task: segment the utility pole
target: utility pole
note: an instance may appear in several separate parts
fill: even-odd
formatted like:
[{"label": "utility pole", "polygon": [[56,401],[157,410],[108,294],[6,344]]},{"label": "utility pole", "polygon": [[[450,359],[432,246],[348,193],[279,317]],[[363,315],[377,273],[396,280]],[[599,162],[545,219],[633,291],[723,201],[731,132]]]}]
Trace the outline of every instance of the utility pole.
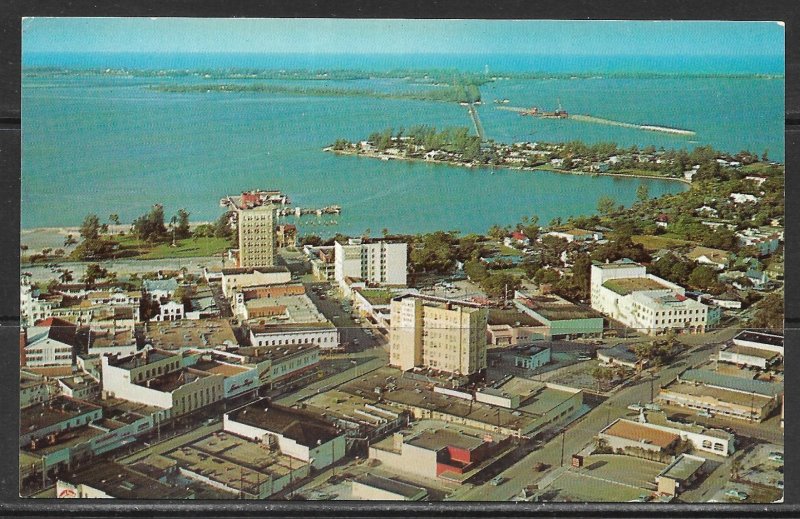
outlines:
[{"label": "utility pole", "polygon": [[566,429],[563,429],[562,432],[561,454],[560,459],[560,466],[563,467],[564,463],[564,459],[565,439],[565,435]]},{"label": "utility pole", "polygon": [[654,373],[651,377],[650,382],[650,401],[652,402],[654,399],[654,385],[655,377]]}]

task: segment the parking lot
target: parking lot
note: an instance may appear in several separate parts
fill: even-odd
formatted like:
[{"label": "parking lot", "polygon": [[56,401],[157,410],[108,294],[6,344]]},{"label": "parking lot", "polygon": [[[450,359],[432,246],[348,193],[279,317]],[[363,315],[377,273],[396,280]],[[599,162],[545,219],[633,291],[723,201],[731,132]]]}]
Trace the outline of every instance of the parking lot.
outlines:
[{"label": "parking lot", "polygon": [[609,454],[599,454],[585,457],[583,468],[570,467],[547,487],[545,493],[552,493],[557,501],[622,502],[638,499],[642,496],[650,496],[656,489],[655,477],[667,464],[628,456]]}]

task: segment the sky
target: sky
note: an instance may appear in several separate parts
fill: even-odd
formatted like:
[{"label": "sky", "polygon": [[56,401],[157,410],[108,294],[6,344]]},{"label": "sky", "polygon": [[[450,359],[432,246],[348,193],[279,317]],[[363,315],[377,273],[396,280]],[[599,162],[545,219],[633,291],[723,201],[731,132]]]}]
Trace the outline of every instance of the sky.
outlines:
[{"label": "sky", "polygon": [[270,19],[123,18],[25,18],[23,22],[23,53],[50,52],[243,53],[308,53],[389,54],[426,53],[568,55],[654,55],[659,56],[749,55],[782,56],[784,52],[784,26],[776,22],[710,22],[558,21],[407,20]]}]

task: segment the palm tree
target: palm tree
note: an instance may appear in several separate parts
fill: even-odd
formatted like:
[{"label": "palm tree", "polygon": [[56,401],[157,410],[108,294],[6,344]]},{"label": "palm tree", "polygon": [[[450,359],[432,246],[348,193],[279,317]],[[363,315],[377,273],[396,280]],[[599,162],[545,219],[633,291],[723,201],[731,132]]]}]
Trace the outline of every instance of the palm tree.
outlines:
[{"label": "palm tree", "polygon": [[73,280],[72,271],[69,270],[65,268],[66,269],[62,269],[59,278],[62,283],[67,283]]}]

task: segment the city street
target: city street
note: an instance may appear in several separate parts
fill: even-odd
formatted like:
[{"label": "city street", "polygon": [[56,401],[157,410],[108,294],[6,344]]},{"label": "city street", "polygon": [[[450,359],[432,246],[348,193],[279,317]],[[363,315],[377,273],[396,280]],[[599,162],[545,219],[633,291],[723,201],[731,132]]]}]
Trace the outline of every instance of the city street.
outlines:
[{"label": "city street", "polygon": [[[534,465],[541,462],[551,466],[551,471],[560,469],[561,463],[562,440],[563,441],[564,465],[568,464],[572,454],[579,452],[592,442],[597,433],[613,420],[633,414],[626,406],[633,404],[651,402],[651,383],[649,378],[645,378],[641,381],[622,389],[577,421],[568,426],[564,435],[557,435],[541,448],[533,452],[501,474],[507,481],[497,486],[488,485],[460,489],[447,499],[456,500],[475,500],[508,501],[518,497],[522,489],[541,480],[548,472],[541,473],[534,471]],[[671,365],[657,372],[652,383],[652,392],[657,393],[660,386],[668,383],[684,370],[704,363],[709,359],[710,349],[702,347],[682,353]],[[714,340],[726,340],[722,338],[732,336],[739,331],[729,329],[716,332]],[[715,479],[709,485],[717,484]]]}]

